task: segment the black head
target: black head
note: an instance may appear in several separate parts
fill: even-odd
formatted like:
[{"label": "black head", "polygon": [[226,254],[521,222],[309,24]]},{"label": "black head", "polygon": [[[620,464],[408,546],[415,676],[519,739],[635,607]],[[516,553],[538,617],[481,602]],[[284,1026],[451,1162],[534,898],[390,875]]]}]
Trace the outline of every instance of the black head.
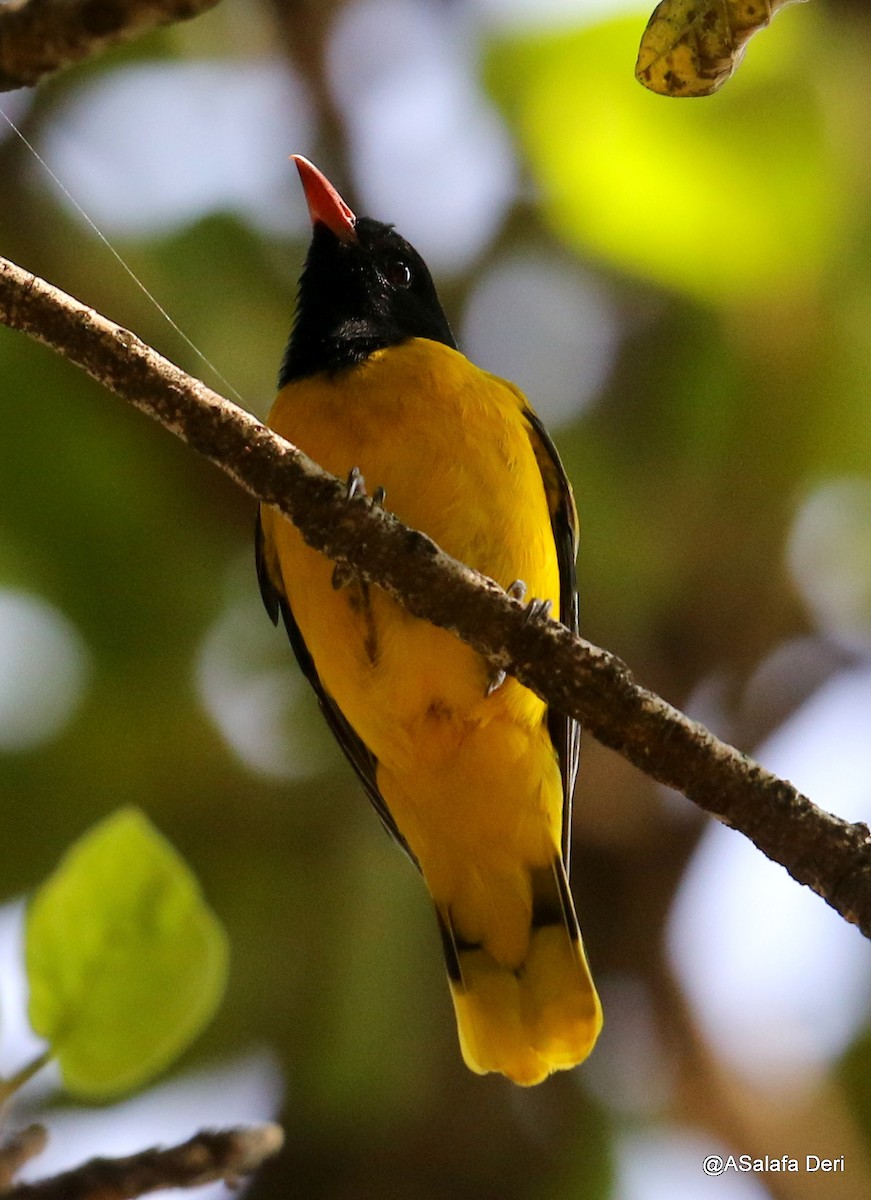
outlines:
[{"label": "black head", "polygon": [[278,386],[318,371],[336,371],[359,364],[375,351],[417,337],[428,338],[455,348],[455,342],[426,265],[418,253],[390,226],[365,217],[357,218],[320,173],[305,160],[297,160],[312,219],[313,236],[300,282],[295,323],[282,365]]}]

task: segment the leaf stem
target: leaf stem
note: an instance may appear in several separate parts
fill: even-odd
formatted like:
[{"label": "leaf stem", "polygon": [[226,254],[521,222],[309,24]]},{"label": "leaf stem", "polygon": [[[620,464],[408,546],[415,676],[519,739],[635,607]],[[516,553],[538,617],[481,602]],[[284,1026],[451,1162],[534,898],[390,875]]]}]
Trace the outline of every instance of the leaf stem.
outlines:
[{"label": "leaf stem", "polygon": [[41,1069],[49,1062],[52,1056],[51,1050],[47,1049],[13,1075],[7,1079],[0,1078],[0,1108]]}]

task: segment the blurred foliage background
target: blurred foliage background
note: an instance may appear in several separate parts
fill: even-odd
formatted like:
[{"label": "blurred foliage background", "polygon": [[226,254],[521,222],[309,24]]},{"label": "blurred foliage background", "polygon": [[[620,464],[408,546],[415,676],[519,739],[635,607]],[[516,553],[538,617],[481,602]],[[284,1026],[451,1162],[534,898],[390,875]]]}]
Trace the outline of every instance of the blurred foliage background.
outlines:
[{"label": "blurred foliage background", "polygon": [[[754,41],[738,74],[711,100],[671,101],[644,92],[632,72],[648,9],[636,0],[225,0],[212,11],[2,101],[2,106],[180,327],[257,414],[268,412],[309,226],[288,153],[303,152],[322,166],[356,209],[395,222],[430,262],[465,352],[523,386],[554,434],[575,487],[582,519],[580,570],[584,634],[627,659],[639,679],[848,818],[871,816],[871,123],[867,120],[871,17],[863,0],[822,0],[786,10]],[[284,1115],[288,1149],[252,1186],[252,1196],[652,1200],[661,1197],[857,1197],[871,1188],[871,958],[864,940],[744,842],[586,739],[576,805],[573,882],[589,954],[604,997],[607,1027],[591,1062],[528,1093],[462,1067],[432,913],[413,871],[384,836],[259,603],[250,548],[254,506],[214,469],[42,348],[0,327],[0,897],[0,1068],[13,1070],[29,1053],[16,964],[19,901],[87,825],[122,803],[138,803],[188,858],[230,934],[234,961],[224,1009],[172,1078],[131,1102],[102,1110],[56,1109],[54,1165],[186,1136],[202,1125]],[[129,327],[192,372],[223,388],[127,275],[28,150],[0,124],[1,251]],[[800,1173],[702,1175],[705,1153],[798,1156]],[[843,1175],[804,1171],[806,1154],[846,1159]],[[33,1097],[51,1100],[51,1081],[34,1081]]]}]

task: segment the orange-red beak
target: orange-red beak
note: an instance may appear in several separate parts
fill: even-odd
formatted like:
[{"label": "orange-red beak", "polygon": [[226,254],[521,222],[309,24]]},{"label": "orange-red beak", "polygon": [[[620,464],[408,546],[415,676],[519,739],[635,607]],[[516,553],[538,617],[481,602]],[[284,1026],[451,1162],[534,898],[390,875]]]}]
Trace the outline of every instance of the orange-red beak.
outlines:
[{"label": "orange-red beak", "polygon": [[291,158],[297,166],[313,226],[319,222],[326,226],[341,241],[356,241],[355,225],[356,221],[355,215],[326,177],[308,160],[300,155],[292,155]]}]

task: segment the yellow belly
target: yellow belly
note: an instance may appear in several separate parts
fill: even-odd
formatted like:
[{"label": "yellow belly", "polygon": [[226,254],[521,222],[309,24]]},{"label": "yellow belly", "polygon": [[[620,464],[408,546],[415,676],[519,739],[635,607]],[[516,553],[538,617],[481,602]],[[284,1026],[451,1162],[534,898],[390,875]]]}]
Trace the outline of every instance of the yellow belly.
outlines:
[{"label": "yellow belly", "polygon": [[[454,887],[447,877],[457,869],[446,844],[455,846],[460,864],[476,857],[549,861],[560,835],[562,799],[556,760],[543,722],[544,704],[511,678],[488,697],[488,664],[453,635],[410,616],[377,588],[332,587],[333,564],[306,546],[293,526],[271,510],[263,513],[264,533],[277,558],[290,605],[323,684],[379,762],[378,781],[393,816],[420,861],[436,899]],[[354,372],[290,383],[278,397],[269,424],[340,478],[359,466],[370,492],[383,485],[386,506],[408,524],[427,533],[450,554],[506,585],[522,577],[532,597],[549,598],[559,608],[558,566],[544,489],[518,394],[448,348],[423,340],[377,354]]]}]

